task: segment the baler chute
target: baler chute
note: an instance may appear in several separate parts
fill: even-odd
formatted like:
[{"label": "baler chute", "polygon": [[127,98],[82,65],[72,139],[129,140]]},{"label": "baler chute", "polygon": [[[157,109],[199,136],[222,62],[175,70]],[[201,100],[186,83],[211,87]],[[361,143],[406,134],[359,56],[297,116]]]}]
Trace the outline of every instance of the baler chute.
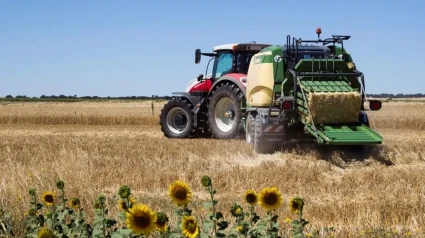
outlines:
[{"label": "baler chute", "polygon": [[361,72],[354,72],[348,68],[347,64],[344,60],[335,58],[322,60],[306,59],[302,59],[290,72],[300,90],[296,94],[295,100],[296,104],[296,109],[300,114],[302,122],[305,126],[306,131],[316,139],[318,144],[353,145],[381,144],[383,139],[381,136],[368,127],[366,123],[361,118],[364,100],[364,94],[361,93],[361,82],[357,79],[364,77]]},{"label": "baler chute", "polygon": [[[364,75],[356,67],[349,54],[344,50],[343,41],[348,40],[349,36],[334,36],[330,39],[307,41],[294,38],[291,47],[289,35],[286,46],[271,46],[260,51],[251,62],[247,78],[247,101],[248,105],[246,113],[247,120],[246,127],[247,142],[252,144],[257,152],[265,152],[273,149],[282,142],[297,138],[306,138],[313,139],[318,145],[360,145],[381,144],[384,138],[370,128],[364,104],[368,102],[365,95]],[[369,110],[379,110],[381,106],[380,101],[369,101]],[[318,43],[323,45],[318,46],[308,45],[301,45],[301,43]],[[342,47],[335,45],[340,43]]]}]

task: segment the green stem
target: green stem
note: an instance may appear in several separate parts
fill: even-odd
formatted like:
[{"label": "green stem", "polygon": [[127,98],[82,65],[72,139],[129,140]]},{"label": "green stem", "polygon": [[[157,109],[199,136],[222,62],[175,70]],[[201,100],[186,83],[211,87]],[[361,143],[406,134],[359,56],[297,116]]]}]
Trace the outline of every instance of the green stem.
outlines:
[{"label": "green stem", "polygon": [[52,227],[51,226],[52,230],[53,231],[54,231],[55,223],[54,219],[55,217],[55,212],[54,205],[52,205],[51,209],[51,213]]},{"label": "green stem", "polygon": [[[215,218],[216,216],[215,206],[213,192],[214,190],[213,189],[212,182],[210,186],[210,192],[209,190],[211,198],[212,208],[213,217]],[[217,223],[215,219],[213,220],[214,224],[213,231],[215,236],[217,237],[217,229],[216,227]]]},{"label": "green stem", "polygon": [[105,214],[104,203],[103,201],[101,202],[102,206],[102,223],[103,237],[106,237],[105,231],[106,233],[105,224]]}]

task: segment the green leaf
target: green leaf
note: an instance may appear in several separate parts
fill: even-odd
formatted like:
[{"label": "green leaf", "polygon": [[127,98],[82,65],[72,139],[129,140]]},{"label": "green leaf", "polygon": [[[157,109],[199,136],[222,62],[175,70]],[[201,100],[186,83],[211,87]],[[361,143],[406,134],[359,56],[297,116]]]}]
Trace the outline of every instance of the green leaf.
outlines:
[{"label": "green leaf", "polygon": [[38,210],[42,209],[44,205],[40,203],[37,203],[36,206],[37,211]]},{"label": "green leaf", "polygon": [[219,230],[225,230],[228,226],[229,225],[227,221],[221,221],[217,223],[217,224],[219,228]]},{"label": "green leaf", "polygon": [[204,221],[203,224],[203,228],[205,231],[209,231],[210,230],[214,227],[214,223],[211,221]]},{"label": "green leaf", "polygon": [[224,217],[222,213],[221,212],[217,212],[216,215],[216,217],[214,217],[218,220],[223,218],[224,220]]},{"label": "green leaf", "polygon": [[206,209],[210,209],[212,207],[212,203],[210,202],[203,202],[203,207]]},{"label": "green leaf", "polygon": [[107,227],[109,228],[113,226],[118,222],[112,219],[107,219],[106,222]]},{"label": "green leaf", "polygon": [[178,238],[183,237],[178,233],[172,233],[167,237],[172,238]]},{"label": "green leaf", "polygon": [[222,231],[217,231],[217,235],[216,233],[217,237],[226,237],[226,234]]}]

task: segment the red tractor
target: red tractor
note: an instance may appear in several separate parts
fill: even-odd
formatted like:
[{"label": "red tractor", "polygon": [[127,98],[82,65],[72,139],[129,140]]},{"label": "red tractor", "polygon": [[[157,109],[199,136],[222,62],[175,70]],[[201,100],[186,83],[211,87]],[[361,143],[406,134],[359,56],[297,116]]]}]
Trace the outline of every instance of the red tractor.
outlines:
[{"label": "red tractor", "polygon": [[220,139],[228,139],[235,138],[239,131],[241,120],[244,119],[244,112],[246,105],[246,97],[245,93],[247,72],[252,56],[270,45],[268,44],[258,44],[254,43],[232,44],[221,45],[213,48],[213,53],[201,53],[200,49],[195,50],[195,64],[200,63],[201,55],[211,57],[208,63],[206,72],[211,61],[214,60],[212,74],[205,77],[202,73],[196,78],[190,81],[187,86],[185,92],[173,93],[174,97],[167,103],[166,103],[161,111],[160,120],[161,129],[165,136],[169,138],[208,137],[212,137]]}]

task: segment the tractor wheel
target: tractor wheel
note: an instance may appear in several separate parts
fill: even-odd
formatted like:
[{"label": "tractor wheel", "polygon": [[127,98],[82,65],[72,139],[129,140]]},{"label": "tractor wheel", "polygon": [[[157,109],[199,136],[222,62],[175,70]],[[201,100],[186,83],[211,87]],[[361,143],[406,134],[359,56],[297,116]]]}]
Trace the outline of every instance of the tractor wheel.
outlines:
[{"label": "tractor wheel", "polygon": [[185,100],[180,98],[174,98],[164,105],[163,109],[161,110],[160,119],[161,130],[166,138],[184,138],[191,137],[195,131],[193,128],[193,120],[192,105]]},{"label": "tractor wheel", "polygon": [[255,115],[255,120],[253,124],[252,122],[251,128],[251,132],[253,135],[253,146],[256,153],[263,154],[273,153],[275,150],[275,146],[273,142],[266,141],[264,135],[261,135],[261,119],[259,114]]},{"label": "tractor wheel", "polygon": [[239,125],[241,120],[241,116],[240,107],[243,94],[240,89],[236,86],[232,84],[227,83],[218,86],[212,93],[212,95],[209,99],[208,112],[208,117],[209,129],[211,133],[214,138],[223,139],[230,139],[235,138],[239,130]]},{"label": "tractor wheel", "polygon": [[254,117],[250,112],[247,117],[246,124],[245,132],[246,134],[246,142],[249,144],[253,144],[254,138],[254,128],[256,128],[252,125],[255,125],[255,119]]}]

